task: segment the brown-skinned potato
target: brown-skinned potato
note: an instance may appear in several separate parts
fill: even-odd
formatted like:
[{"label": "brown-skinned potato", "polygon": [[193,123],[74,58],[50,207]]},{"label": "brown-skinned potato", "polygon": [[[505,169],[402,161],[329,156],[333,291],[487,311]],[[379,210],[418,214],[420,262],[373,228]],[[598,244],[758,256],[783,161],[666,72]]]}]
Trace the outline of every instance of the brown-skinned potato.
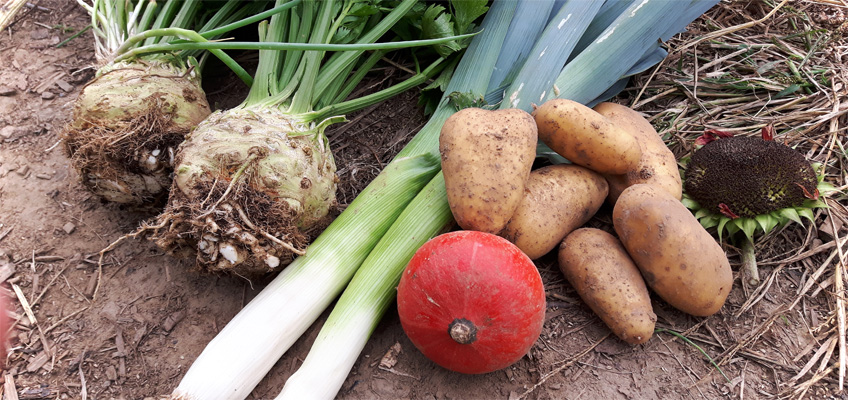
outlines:
[{"label": "brown-skinned potato", "polygon": [[616,103],[604,102],[595,106],[594,110],[607,118],[637,139],[641,150],[641,157],[640,162],[636,168],[621,175],[605,175],[610,187],[608,199],[609,204],[614,204],[621,193],[624,189],[635,184],[644,183],[660,186],[678,200],[682,198],[682,182],[675,156],[663,141],[651,124],[637,112],[625,106]]},{"label": "brown-skinned potato", "polygon": [[570,233],[560,245],[558,255],[559,268],[581,298],[621,340],[631,344],[640,344],[648,341],[653,333],[657,317],[653,312],[649,292],[638,269],[619,240],[607,232],[592,228],[581,228]]},{"label": "brown-skinned potato", "polygon": [[727,258],[721,247],[681,202],[657,186],[646,184],[636,184],[625,189],[614,206],[613,221],[615,230],[631,257],[639,268],[648,286],[670,305],[684,312],[697,316],[708,316],[718,312],[723,305],[732,287],[733,275]]},{"label": "brown-skinned potato", "polygon": [[444,123],[440,135],[439,146],[448,200],[452,213],[458,224],[462,229],[480,231],[495,234],[502,230],[520,202],[534,160],[537,140],[537,129],[532,116],[523,110],[511,109],[492,111],[475,108],[466,108],[454,114]]},{"label": "brown-skinned potato", "polygon": [[539,139],[556,152],[572,162],[603,174],[623,174],[636,168],[641,158],[641,150],[636,139],[604,116],[577,102],[565,99],[554,99],[546,102],[532,111],[538,128]]},{"label": "brown-skinned potato", "polygon": [[532,172],[525,186],[524,197],[509,222],[500,235],[513,243],[533,260],[544,255],[556,247],[568,233],[588,222],[601,206],[608,192],[607,183],[601,175],[586,168],[577,165],[561,164],[541,168]]}]

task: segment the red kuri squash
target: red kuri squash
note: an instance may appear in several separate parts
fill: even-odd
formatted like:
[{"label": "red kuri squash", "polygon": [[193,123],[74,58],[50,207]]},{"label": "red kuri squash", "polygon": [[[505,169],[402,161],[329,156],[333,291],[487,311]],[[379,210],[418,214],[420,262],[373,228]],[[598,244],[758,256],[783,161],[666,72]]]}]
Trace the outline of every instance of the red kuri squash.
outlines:
[{"label": "red kuri squash", "polygon": [[545,313],[545,296],[541,278],[533,262],[512,243],[495,235],[474,231],[458,231],[441,235],[425,243],[412,258],[403,274],[398,287],[398,309],[402,326],[411,341],[425,356],[445,368],[467,374],[480,374],[502,369],[514,363],[524,356],[540,335]]}]

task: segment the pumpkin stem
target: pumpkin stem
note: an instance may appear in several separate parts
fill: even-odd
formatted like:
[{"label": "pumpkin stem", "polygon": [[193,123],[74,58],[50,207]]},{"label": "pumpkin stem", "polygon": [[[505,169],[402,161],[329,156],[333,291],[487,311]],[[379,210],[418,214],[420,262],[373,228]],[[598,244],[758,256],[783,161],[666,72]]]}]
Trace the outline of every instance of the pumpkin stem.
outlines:
[{"label": "pumpkin stem", "polygon": [[468,344],[473,343],[476,339],[477,328],[472,322],[464,318],[457,319],[454,319],[449,326],[448,332],[452,339],[461,344]]}]

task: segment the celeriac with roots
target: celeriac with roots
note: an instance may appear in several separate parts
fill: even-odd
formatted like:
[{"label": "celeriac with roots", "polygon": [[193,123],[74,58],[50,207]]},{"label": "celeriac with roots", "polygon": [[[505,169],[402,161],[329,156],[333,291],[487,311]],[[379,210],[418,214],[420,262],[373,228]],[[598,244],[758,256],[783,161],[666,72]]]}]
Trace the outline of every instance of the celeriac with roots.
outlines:
[{"label": "celeriac with roots", "polygon": [[[312,50],[283,52],[261,48],[255,81],[246,100],[234,109],[214,113],[194,130],[179,147],[176,157],[175,178],[166,209],[148,229],[154,230],[151,237],[161,248],[175,255],[194,256],[201,270],[237,275],[249,279],[258,278],[279,270],[305,251],[306,247],[322,228],[329,225],[328,214],[335,205],[336,166],[324,131],[330,124],[343,121],[345,114],[369,106],[422,83],[439,71],[443,64],[441,58],[399,83],[367,96],[345,100],[388,49],[405,47],[407,42],[388,43],[387,48],[369,53],[362,47],[380,39],[417,4],[417,0],[406,0],[398,3],[377,1],[316,2],[305,1],[259,25],[260,44],[285,42],[310,45]],[[340,45],[347,51],[327,53],[321,45]]]},{"label": "celeriac with roots", "polygon": [[[207,117],[211,111],[201,84],[200,69],[202,62],[197,60],[198,51],[172,51],[121,59],[123,55],[140,46],[167,42],[188,29],[197,29],[195,40],[205,40],[235,28],[255,21],[267,2],[213,2],[168,0],[161,4],[154,1],[96,0],[92,4],[77,0],[91,15],[98,69],[94,79],[84,87],[74,105],[72,119],[63,132],[64,147],[85,186],[94,193],[109,201],[134,204],[153,204],[163,201],[170,185],[175,149],[191,129]],[[211,51],[237,69],[231,59],[218,49]]]}]

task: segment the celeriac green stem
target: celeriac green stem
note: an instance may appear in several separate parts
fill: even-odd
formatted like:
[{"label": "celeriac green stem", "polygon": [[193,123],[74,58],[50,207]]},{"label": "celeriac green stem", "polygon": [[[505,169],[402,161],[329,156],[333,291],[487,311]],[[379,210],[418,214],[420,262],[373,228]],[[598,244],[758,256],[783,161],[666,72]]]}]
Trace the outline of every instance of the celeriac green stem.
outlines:
[{"label": "celeriac green stem", "polygon": [[[115,58],[114,62],[119,62],[128,59],[132,57],[133,50],[128,50],[136,43],[146,38],[166,36],[178,36],[190,40],[201,42],[208,42],[208,40],[195,31],[179,28],[166,28],[145,31],[129,39],[118,49],[116,53],[121,55]],[[249,86],[253,84],[253,77],[228,55],[220,49],[208,49],[208,51],[217,57],[230,68],[244,82]],[[178,45],[162,44],[164,45],[150,45],[153,46],[180,46]]]},{"label": "celeriac green stem", "polygon": [[220,27],[218,28],[199,32],[201,36],[208,39],[222,35],[236,29],[258,22],[264,19],[280,13],[293,7],[299,4],[303,0],[291,0],[284,4],[263,12]]},{"label": "celeriac green stem", "polygon": [[[156,14],[159,7],[159,3],[155,2],[151,2],[146,5],[143,15],[138,22],[137,30],[143,31],[149,29],[154,20]],[[141,4],[141,2],[138,3]]]},{"label": "celeriac green stem", "polygon": [[[294,114],[300,114],[312,111],[312,105],[313,93],[315,89],[315,81],[319,72],[324,54],[324,50],[311,50],[304,53],[304,73],[297,91],[295,93],[288,111]],[[309,44],[326,44],[328,40],[334,33],[329,31],[332,21],[333,3],[325,1],[320,3],[317,22],[310,36]]]},{"label": "celeriac green stem", "polygon": [[322,120],[333,115],[344,115],[353,111],[362,109],[371,105],[379,103],[425,82],[439,72],[443,66],[444,59],[440,58],[424,71],[398,84],[377,92],[361,97],[347,101],[328,106],[307,115],[314,115],[314,120]]},{"label": "celeriac green stem", "polygon": [[329,89],[329,92],[334,93],[336,97],[323,99],[318,103],[318,107],[322,109],[324,104],[336,104],[345,100],[350,93],[352,93],[358,84],[365,76],[377,63],[381,59],[385,53],[385,51],[375,51],[358,66],[359,69],[349,78],[347,82],[342,83],[340,82],[339,88],[333,89]]},{"label": "celeriac green stem", "polygon": [[[324,93],[329,85],[339,77],[341,70],[362,55],[363,50],[353,52],[345,52],[332,59],[321,69],[315,89],[316,93],[320,95]],[[359,39],[355,44],[365,44],[375,42],[397,23],[416,3],[415,1],[406,0],[400,4],[388,15],[384,18],[373,28]]]},{"label": "celeriac green stem", "polygon": [[173,51],[178,50],[206,50],[217,49],[226,50],[230,49],[249,50],[291,50],[346,51],[383,50],[393,50],[402,48],[423,47],[472,37],[478,33],[466,34],[434,39],[415,40],[396,42],[386,42],[362,44],[323,44],[301,43],[283,43],[231,42],[198,41],[196,42],[163,44],[143,46],[123,52],[119,59],[121,60],[149,53]]},{"label": "celeriac green stem", "polygon": [[[150,29],[153,30],[162,29],[171,27],[180,28],[184,28],[183,26],[171,24],[171,22],[179,10],[178,7],[181,2],[176,0],[167,0],[160,11],[158,12],[154,21]],[[158,37],[147,37],[144,44],[151,45],[158,42]],[[190,6],[195,0],[188,0],[182,2],[183,6]]]}]

